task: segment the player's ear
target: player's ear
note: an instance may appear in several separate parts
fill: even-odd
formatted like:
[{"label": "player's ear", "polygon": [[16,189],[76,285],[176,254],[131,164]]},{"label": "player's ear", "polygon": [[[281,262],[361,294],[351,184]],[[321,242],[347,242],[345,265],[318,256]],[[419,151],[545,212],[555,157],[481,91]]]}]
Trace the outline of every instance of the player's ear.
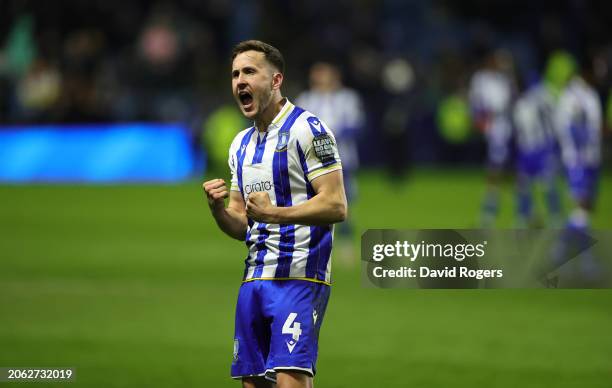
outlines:
[{"label": "player's ear", "polygon": [[282,84],[283,80],[283,74],[281,73],[273,73],[272,80],[272,89],[275,90],[279,90]]}]

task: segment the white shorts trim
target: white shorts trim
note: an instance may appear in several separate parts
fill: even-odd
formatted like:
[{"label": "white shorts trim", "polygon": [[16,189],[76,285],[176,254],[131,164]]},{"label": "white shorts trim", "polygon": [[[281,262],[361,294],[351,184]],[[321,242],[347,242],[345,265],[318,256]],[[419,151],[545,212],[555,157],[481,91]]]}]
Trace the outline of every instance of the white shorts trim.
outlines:
[{"label": "white shorts trim", "polygon": [[290,370],[305,372],[311,376],[312,377],[314,377],[314,374],[312,368],[307,368],[291,366],[278,366],[280,367],[275,367],[266,371],[266,373],[275,373],[281,371],[292,371]]},{"label": "white shorts trim", "polygon": [[260,374],[244,375],[235,376],[231,376],[232,379],[241,379],[251,377],[265,377],[267,371],[265,372]]}]

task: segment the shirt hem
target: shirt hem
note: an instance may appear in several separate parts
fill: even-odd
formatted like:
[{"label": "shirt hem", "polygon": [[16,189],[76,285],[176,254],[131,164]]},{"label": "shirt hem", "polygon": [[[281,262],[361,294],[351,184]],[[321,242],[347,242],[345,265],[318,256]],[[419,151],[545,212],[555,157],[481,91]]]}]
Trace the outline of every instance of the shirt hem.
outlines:
[{"label": "shirt hem", "polygon": [[243,280],[242,283],[244,283],[256,280],[299,280],[312,282],[326,285],[331,286],[331,282],[329,282],[317,279],[302,277],[285,277],[281,278],[265,277],[258,277],[256,278],[251,278]]}]

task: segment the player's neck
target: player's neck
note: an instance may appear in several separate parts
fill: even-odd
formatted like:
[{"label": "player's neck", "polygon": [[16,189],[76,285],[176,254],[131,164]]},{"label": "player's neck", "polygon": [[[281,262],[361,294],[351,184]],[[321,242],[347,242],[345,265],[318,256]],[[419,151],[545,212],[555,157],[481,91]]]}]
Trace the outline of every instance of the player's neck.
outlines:
[{"label": "player's neck", "polygon": [[273,97],[270,103],[262,113],[259,118],[255,119],[255,125],[258,131],[263,132],[267,131],[268,127],[274,119],[279,113],[286,102],[286,98],[284,98],[279,94]]}]

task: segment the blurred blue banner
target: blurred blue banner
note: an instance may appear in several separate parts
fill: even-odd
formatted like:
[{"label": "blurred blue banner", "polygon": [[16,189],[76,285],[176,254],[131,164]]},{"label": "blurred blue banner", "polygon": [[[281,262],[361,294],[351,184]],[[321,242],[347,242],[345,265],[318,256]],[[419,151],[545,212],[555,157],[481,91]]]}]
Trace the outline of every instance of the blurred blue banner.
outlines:
[{"label": "blurred blue banner", "polygon": [[180,125],[142,124],[114,124],[104,125],[36,126],[8,127],[0,128],[0,181],[11,182],[173,182],[189,178],[195,168],[195,156],[192,148],[188,129]]}]

